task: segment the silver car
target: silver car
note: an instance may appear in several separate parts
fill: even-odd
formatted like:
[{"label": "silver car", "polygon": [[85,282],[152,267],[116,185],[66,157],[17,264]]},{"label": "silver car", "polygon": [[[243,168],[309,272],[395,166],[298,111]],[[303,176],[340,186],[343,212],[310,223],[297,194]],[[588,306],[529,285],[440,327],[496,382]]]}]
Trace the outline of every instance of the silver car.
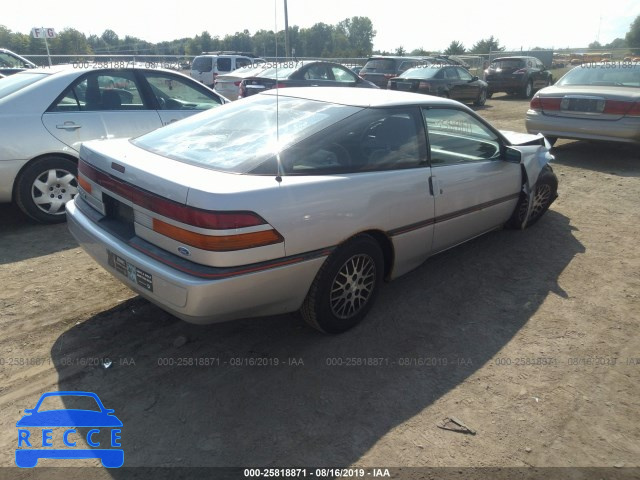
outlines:
[{"label": "silver car", "polygon": [[526,117],[527,132],[544,134],[552,145],[559,138],[611,141],[633,143],[640,143],[640,62],[605,62],[603,63],[585,63],[570,70],[554,85],[540,90],[531,101]]},{"label": "silver car", "polygon": [[241,81],[245,78],[251,77],[257,75],[270,68],[272,64],[262,63],[246,66],[226,74],[221,74],[216,77],[214,81],[214,90],[226,98],[233,101],[238,99],[239,92]]},{"label": "silver car", "polygon": [[0,84],[0,202],[14,202],[28,215],[38,221],[51,223],[65,221],[65,203],[77,193],[76,166],[80,144],[87,140],[138,136],[165,125],[226,102],[224,98],[187,76],[168,70],[132,67],[128,68],[116,68],[122,61],[102,64],[79,64],[27,70],[7,77]]},{"label": "silver car", "polygon": [[370,310],[383,280],[391,280],[419,266],[427,257],[489,231],[507,226],[522,228],[539,220],[556,197],[557,180],[548,163],[552,159],[543,136],[498,132],[467,107],[452,100],[387,90],[321,87],[276,89],[218,108],[129,141],[90,142],[82,147],[79,168],[80,195],[67,205],[69,228],[82,247],[102,266],[141,295],[180,318],[193,323],[208,323],[251,316],[271,315],[300,310],[308,323],[324,332],[339,333],[356,325]]}]

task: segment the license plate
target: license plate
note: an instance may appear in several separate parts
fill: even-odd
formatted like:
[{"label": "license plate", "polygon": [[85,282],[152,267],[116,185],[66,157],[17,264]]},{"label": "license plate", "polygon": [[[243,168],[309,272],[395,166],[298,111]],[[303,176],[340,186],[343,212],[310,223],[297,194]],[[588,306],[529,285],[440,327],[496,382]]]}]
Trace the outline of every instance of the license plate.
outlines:
[{"label": "license plate", "polygon": [[605,102],[604,100],[589,98],[580,98],[564,97],[561,102],[561,110],[567,111],[589,113],[603,113]]},{"label": "license plate", "polygon": [[153,279],[151,274],[142,270],[109,250],[107,250],[109,265],[117,272],[126,277],[131,281],[139,285],[149,291],[153,292]]},{"label": "license plate", "polygon": [[410,91],[412,87],[412,83],[398,82],[397,85],[398,90],[406,91]]}]

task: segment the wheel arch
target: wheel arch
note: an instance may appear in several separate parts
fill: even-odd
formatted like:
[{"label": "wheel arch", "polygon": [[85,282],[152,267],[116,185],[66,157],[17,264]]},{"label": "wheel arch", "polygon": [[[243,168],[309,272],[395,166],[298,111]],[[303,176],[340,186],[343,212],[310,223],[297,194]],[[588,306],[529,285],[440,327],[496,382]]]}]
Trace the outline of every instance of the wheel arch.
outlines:
[{"label": "wheel arch", "polygon": [[51,152],[47,153],[41,154],[32,158],[23,165],[17,173],[14,179],[12,189],[12,193],[11,198],[14,203],[16,199],[18,180],[26,169],[34,162],[44,158],[53,157],[60,157],[68,159],[72,161],[77,165],[78,163],[78,157],[64,152]]},{"label": "wheel arch", "polygon": [[384,262],[384,280],[389,281],[392,272],[395,260],[395,252],[392,241],[384,231],[373,229],[375,230],[366,230],[350,238],[360,235],[367,235],[373,238],[378,244],[382,250]]}]

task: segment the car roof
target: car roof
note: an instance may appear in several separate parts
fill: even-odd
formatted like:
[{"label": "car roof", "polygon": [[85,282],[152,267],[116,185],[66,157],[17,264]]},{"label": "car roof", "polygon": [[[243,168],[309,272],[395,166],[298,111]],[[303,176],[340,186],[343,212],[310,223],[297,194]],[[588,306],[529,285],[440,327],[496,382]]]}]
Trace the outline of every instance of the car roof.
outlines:
[{"label": "car roof", "polygon": [[359,107],[386,107],[416,105],[430,105],[461,106],[459,102],[443,98],[420,94],[391,90],[367,88],[339,87],[293,87],[284,89],[272,89],[261,93],[260,95],[267,95],[298,98]]},{"label": "car roof", "polygon": [[53,75],[59,74],[84,73],[94,71],[108,71],[113,72],[131,70],[135,70],[161,72],[171,73],[191,78],[179,71],[170,69],[149,67],[144,66],[144,64],[135,64],[131,66],[123,67],[97,67],[89,62],[89,65],[80,67],[79,64],[60,64],[56,65],[39,67],[16,73],[16,75],[36,73],[43,73]]},{"label": "car roof", "polygon": [[518,60],[523,59],[536,58],[538,57],[526,56],[509,56],[505,57],[498,57],[493,59],[492,61],[503,60],[513,60],[517,59]]}]

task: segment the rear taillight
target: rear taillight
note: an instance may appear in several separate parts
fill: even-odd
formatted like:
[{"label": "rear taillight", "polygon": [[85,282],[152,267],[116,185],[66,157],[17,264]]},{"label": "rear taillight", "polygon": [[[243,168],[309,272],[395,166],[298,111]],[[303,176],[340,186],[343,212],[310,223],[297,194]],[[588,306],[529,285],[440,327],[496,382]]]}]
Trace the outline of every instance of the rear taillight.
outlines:
[{"label": "rear taillight", "polygon": [[246,87],[244,83],[245,82],[240,82],[239,90],[238,93],[238,97],[240,98],[244,98],[246,93]]},{"label": "rear taillight", "polygon": [[530,109],[538,111],[542,110],[547,111],[557,111],[561,109],[561,105],[562,99],[557,97],[544,97],[536,96],[531,100],[530,105]]},{"label": "rear taillight", "polygon": [[640,117],[640,101],[635,101],[637,102],[634,102],[630,109],[627,111],[626,116],[639,117]]},{"label": "rear taillight", "polygon": [[285,83],[279,82],[281,83],[276,83],[274,87],[275,88],[286,88],[288,85]]},{"label": "rear taillight", "polygon": [[431,84],[428,82],[424,81],[420,81],[419,84],[419,89],[430,90],[431,88]]},{"label": "rear taillight", "polygon": [[235,84],[234,85],[237,87],[239,87],[241,85],[241,81],[237,81],[233,83]]},{"label": "rear taillight", "polygon": [[603,112],[604,114],[621,115],[628,115],[630,111],[636,104],[631,102],[626,101],[606,100],[605,106]]},{"label": "rear taillight", "polygon": [[203,250],[224,252],[225,251],[233,251],[264,246],[282,242],[283,240],[279,233],[272,229],[262,231],[227,235],[209,235],[193,231],[170,224],[158,219],[154,218],[152,225],[153,230],[158,233],[173,239],[181,243],[195,247]]},{"label": "rear taillight", "polygon": [[[78,165],[80,186],[86,190],[84,183],[91,187],[84,177],[88,178],[98,185],[138,206],[184,225],[178,226],[152,216],[152,227],[154,231],[180,242],[205,250],[216,251],[228,251],[259,247],[283,242],[281,235],[256,213],[245,211],[214,211],[201,209],[178,203],[139,188],[98,170],[81,160]],[[245,228],[262,226],[264,230],[249,232],[237,231]],[[187,227],[215,230],[215,235],[192,230]]]}]

